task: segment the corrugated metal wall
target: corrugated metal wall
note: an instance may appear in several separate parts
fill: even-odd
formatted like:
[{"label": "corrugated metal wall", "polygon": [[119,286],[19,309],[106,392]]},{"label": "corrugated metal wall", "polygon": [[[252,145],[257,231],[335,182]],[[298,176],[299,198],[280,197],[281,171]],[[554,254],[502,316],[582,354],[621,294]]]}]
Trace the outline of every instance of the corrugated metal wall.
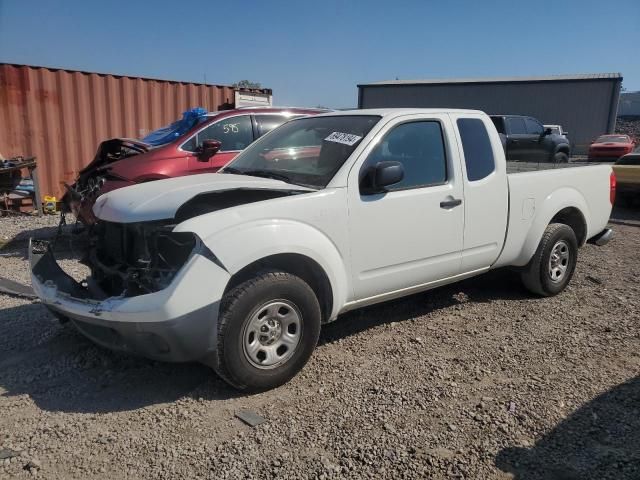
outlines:
[{"label": "corrugated metal wall", "polygon": [[8,64],[0,64],[0,152],[5,158],[17,155],[36,156],[42,195],[52,194],[60,197],[64,191],[61,182],[72,182],[80,169],[92,159],[99,143],[108,138],[119,137],[139,138],[148,132],[178,119],[185,110],[199,106],[211,111],[233,107],[234,91],[233,87],[177,82]]},{"label": "corrugated metal wall", "polygon": [[359,86],[359,108],[403,107],[446,108],[465,108],[482,110],[489,114],[515,114],[528,115],[537,118],[544,124],[559,124],[568,131],[574,154],[586,153],[589,143],[597,136],[604,133],[612,133],[614,128],[621,78],[607,79],[533,81],[521,81],[510,83],[455,83],[368,85]]}]

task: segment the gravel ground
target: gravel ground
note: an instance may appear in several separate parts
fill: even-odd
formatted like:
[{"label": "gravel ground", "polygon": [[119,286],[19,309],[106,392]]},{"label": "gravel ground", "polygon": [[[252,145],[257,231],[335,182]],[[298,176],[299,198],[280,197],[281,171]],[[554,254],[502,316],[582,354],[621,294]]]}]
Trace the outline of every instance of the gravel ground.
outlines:
[{"label": "gravel ground", "polygon": [[629,118],[625,119],[618,118],[616,123],[616,127],[615,129],[616,133],[627,134],[637,139],[640,139],[640,119],[633,119]]},{"label": "gravel ground", "polygon": [[[324,328],[316,352],[303,372],[282,388],[256,395],[240,396],[201,365],[169,365],[109,352],[94,346],[69,327],[60,326],[39,303],[0,295],[0,478],[167,478],[330,478],[619,479],[640,479],[640,256],[640,211],[617,209],[612,220],[617,235],[607,247],[585,246],[580,252],[577,272],[569,288],[556,298],[540,299],[527,295],[512,272],[499,271],[444,288],[351,313]],[[24,237],[0,250],[15,256],[0,257],[1,275],[27,281]],[[53,219],[0,220],[0,232],[9,237],[25,229],[51,235]],[[254,429],[233,417],[241,409],[250,409],[268,420]]]}]

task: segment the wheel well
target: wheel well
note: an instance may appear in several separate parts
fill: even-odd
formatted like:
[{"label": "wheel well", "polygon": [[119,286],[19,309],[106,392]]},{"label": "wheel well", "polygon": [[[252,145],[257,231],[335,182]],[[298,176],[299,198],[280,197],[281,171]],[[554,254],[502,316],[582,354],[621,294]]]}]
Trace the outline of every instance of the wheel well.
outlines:
[{"label": "wheel well", "polygon": [[323,322],[326,322],[330,317],[333,306],[333,294],[331,285],[325,271],[317,262],[310,258],[300,254],[277,254],[263,258],[252,263],[243,268],[232,276],[225,289],[225,294],[238,285],[262,272],[269,270],[278,270],[298,276],[310,286],[316,295],[320,304]]},{"label": "wheel well", "polygon": [[570,150],[568,146],[564,145],[561,146],[557,148],[556,153],[564,153],[568,155],[569,155]]},{"label": "wheel well", "polygon": [[579,246],[583,244],[586,240],[587,228],[585,220],[580,210],[574,207],[567,207],[558,212],[551,220],[550,223],[561,223],[571,227],[575,234]]}]

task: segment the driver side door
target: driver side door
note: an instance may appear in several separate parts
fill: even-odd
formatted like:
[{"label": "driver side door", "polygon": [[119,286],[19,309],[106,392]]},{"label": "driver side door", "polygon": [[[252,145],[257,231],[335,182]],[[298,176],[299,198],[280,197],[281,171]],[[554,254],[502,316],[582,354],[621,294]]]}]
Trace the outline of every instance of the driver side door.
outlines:
[{"label": "driver side door", "polygon": [[[250,115],[240,115],[221,119],[207,126],[192,136],[181,148],[189,154],[188,163],[188,174],[215,172],[231,160],[254,140],[253,128]],[[202,146],[202,142],[207,139],[220,141],[222,145],[219,151],[209,158],[205,158],[199,153]]]},{"label": "driver side door", "polygon": [[[381,132],[356,164],[349,174],[348,193],[352,271],[354,300],[359,301],[420,287],[459,274],[461,269],[464,221],[463,186],[458,151],[445,132],[451,131],[449,116],[437,115],[411,115],[395,120]],[[382,161],[397,161],[403,165],[404,177],[402,181],[388,187],[386,192],[367,194],[360,190],[361,181],[367,170]]]}]

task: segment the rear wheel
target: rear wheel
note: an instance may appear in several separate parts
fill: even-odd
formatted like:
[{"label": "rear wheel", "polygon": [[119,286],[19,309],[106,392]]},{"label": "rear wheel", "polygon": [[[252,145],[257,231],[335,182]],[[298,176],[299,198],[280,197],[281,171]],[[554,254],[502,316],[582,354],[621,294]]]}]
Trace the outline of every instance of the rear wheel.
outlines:
[{"label": "rear wheel", "polygon": [[577,260],[578,245],[574,231],[567,225],[555,223],[548,226],[533,257],[523,270],[521,276],[524,286],[533,293],[544,296],[553,296],[564,290],[573,276]]},{"label": "rear wheel", "polygon": [[554,162],[557,163],[568,163],[569,159],[569,157],[566,153],[562,152],[557,152],[554,156]]},{"label": "rear wheel", "polygon": [[320,305],[312,289],[299,277],[283,272],[268,272],[260,274],[234,288],[223,298],[219,322],[215,370],[222,378],[237,389],[245,391],[258,391],[274,388],[287,382],[302,369],[312,354],[319,336],[321,321]]}]

